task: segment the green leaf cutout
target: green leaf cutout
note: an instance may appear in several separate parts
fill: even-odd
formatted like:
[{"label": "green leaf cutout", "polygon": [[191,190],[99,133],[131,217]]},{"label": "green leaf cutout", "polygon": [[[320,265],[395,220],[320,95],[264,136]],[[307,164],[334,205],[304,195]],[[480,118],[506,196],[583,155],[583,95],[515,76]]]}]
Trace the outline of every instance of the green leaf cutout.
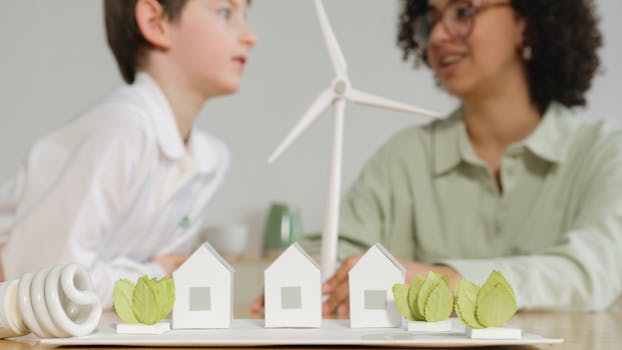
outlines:
[{"label": "green leaf cutout", "polygon": [[436,322],[448,319],[451,314],[453,307],[453,296],[447,283],[446,283],[441,279],[439,283],[437,283],[435,288],[430,292],[425,303],[424,315],[427,322]]},{"label": "green leaf cutout", "polygon": [[113,292],[113,308],[116,314],[120,317],[123,322],[128,323],[138,323],[132,311],[132,298],[134,290],[134,284],[130,281],[126,279],[121,279],[116,282]]},{"label": "green leaf cutout", "polygon": [[172,310],[174,305],[175,297],[175,290],[174,281],[170,278],[163,278],[156,282],[155,289],[157,308],[157,317],[159,321],[165,318]]},{"label": "green leaf cutout", "polygon": [[456,313],[461,321],[469,328],[473,329],[486,328],[479,323],[475,314],[476,312],[476,305],[477,295],[480,287],[462,278],[457,284],[455,294],[455,307]]},{"label": "green leaf cutout", "polygon": [[447,319],[451,314],[453,306],[453,296],[449,284],[449,276],[440,276],[430,271],[424,280],[421,276],[415,276],[409,286],[407,302],[414,321],[433,322],[441,321]]},{"label": "green leaf cutout", "polygon": [[414,316],[413,316],[408,303],[408,294],[410,286],[406,284],[394,284],[392,289],[396,306],[400,313],[407,319],[413,321],[415,320]]},{"label": "green leaf cutout", "polygon": [[422,286],[424,283],[424,279],[419,276],[415,276],[411,282],[409,289],[408,296],[408,304],[414,319],[414,321],[425,321],[425,316],[424,318],[423,311],[418,310],[417,303],[418,297]]},{"label": "green leaf cutout", "polygon": [[494,270],[489,276],[485,284],[483,285],[486,285],[486,283],[498,283],[505,288],[506,288],[508,293],[515,299],[515,295],[513,290],[511,286],[507,281],[501,272]]},{"label": "green leaf cutout", "polygon": [[418,294],[416,305],[419,311],[423,316],[424,320],[426,319],[425,310],[426,304],[428,300],[429,296],[432,292],[439,284],[444,283],[434,272],[430,271],[427,276]]},{"label": "green leaf cutout", "polygon": [[446,283],[449,288],[450,284],[450,277],[447,275],[442,275],[440,276],[441,280],[442,280]]},{"label": "green leaf cutout", "polygon": [[489,327],[500,327],[514,315],[517,309],[515,296],[511,287],[507,282],[501,273],[497,271],[493,271],[478,293],[476,303],[476,316],[480,324]]},{"label": "green leaf cutout", "polygon": [[133,312],[137,320],[143,324],[152,325],[158,322],[161,319],[157,319],[157,308],[155,288],[155,279],[151,280],[146,277],[148,276],[143,276],[138,281],[135,288],[133,296]]},{"label": "green leaf cutout", "polygon": [[126,323],[141,323],[151,325],[160,321],[170,313],[174,305],[175,297],[175,291],[174,282],[170,277],[165,277],[158,280],[154,278],[150,279],[145,275],[140,277],[135,287],[128,279],[122,279],[116,282],[113,292],[113,307],[118,316]]},{"label": "green leaf cutout", "polygon": [[448,319],[451,314],[454,303],[454,299],[449,284],[449,276],[444,275],[440,276],[430,271],[425,279],[419,276],[415,276],[409,285],[401,284],[394,284],[393,289],[394,297],[396,305],[401,314],[407,319],[411,321],[434,322],[442,321]]}]

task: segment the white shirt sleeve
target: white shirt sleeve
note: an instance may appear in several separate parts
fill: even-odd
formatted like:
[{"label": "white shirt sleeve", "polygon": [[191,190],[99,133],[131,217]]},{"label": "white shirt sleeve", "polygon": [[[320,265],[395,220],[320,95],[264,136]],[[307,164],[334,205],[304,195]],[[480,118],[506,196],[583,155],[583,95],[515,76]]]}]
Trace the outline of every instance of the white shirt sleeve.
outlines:
[{"label": "white shirt sleeve", "polygon": [[[2,224],[10,226],[10,236],[1,255],[6,279],[15,279],[27,272],[34,272],[45,267],[73,262],[80,263],[89,269],[95,288],[105,308],[110,308],[114,283],[120,278],[134,279],[143,274],[154,276],[163,275],[164,271],[155,265],[120,256],[110,261],[101,261],[98,257],[98,249],[106,239],[106,234],[115,229],[115,224],[124,211],[124,196],[128,196],[144,171],[145,163],[157,150],[141,117],[126,107],[111,105],[104,105],[35,144],[13,184],[21,184],[19,190],[5,190],[12,196],[7,196],[5,211],[14,210],[14,217],[4,215]],[[0,229],[0,239],[7,237],[7,229]],[[3,207],[0,203],[0,215]]]}]

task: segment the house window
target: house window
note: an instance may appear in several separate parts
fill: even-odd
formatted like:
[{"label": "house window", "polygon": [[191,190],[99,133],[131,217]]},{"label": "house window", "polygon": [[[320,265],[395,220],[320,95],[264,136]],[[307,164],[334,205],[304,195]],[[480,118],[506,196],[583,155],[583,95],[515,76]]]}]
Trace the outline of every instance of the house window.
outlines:
[{"label": "house window", "polygon": [[301,309],[301,287],[281,287],[281,309]]},{"label": "house window", "polygon": [[364,305],[365,309],[370,310],[385,310],[387,305],[386,300],[386,290],[364,290]]},{"label": "house window", "polygon": [[211,287],[189,287],[189,311],[207,311],[211,310]]}]

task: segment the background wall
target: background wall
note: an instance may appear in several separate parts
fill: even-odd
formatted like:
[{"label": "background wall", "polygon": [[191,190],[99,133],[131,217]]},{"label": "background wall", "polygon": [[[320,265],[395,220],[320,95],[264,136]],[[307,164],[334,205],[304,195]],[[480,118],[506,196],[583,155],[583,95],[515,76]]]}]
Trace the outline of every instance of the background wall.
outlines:
[{"label": "background wall", "polygon": [[[275,165],[267,166],[266,159],[318,93],[327,86],[333,76],[312,2],[308,0],[254,0],[248,18],[260,39],[251,55],[241,91],[237,95],[207,102],[199,120],[200,124],[226,141],[232,150],[233,162],[227,182],[214,199],[207,223],[245,223],[251,228],[251,242],[246,252],[250,255],[260,255],[264,223],[270,203],[276,201],[286,202],[301,208],[305,231],[318,231],[322,225],[329,160],[332,123],[329,113],[325,113],[288,151]],[[82,111],[122,82],[105,42],[101,0],[3,0],[0,20],[0,182],[11,177],[31,144],[38,138],[74,118]],[[410,63],[403,63],[395,43],[398,0],[324,0],[327,11],[348,62],[352,83],[359,89],[444,112],[450,111],[457,103],[436,87],[430,73],[423,69],[413,70]],[[344,154],[344,189],[350,185],[366,160],[379,145],[397,130],[423,120],[409,115],[348,105]],[[622,2],[615,0],[599,0],[598,4],[606,45],[602,52],[604,71],[597,77],[589,99],[588,115],[622,119],[622,111],[617,103],[622,89]]]}]

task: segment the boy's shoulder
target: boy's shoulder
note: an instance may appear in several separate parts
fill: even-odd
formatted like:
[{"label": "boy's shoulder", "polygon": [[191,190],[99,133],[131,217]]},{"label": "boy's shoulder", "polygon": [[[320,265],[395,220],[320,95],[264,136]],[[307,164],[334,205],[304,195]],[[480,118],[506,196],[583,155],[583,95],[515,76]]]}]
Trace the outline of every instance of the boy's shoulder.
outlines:
[{"label": "boy's shoulder", "polygon": [[75,120],[72,124],[83,124],[94,130],[84,130],[88,133],[99,134],[112,134],[118,137],[138,135],[152,143],[158,139],[158,135],[167,132],[171,133],[177,130],[176,123],[174,117],[166,99],[160,91],[153,91],[142,84],[137,82],[131,85],[122,85],[90,107]]},{"label": "boy's shoulder", "polygon": [[81,116],[84,118],[97,118],[102,127],[120,128],[138,128],[142,129],[146,132],[153,133],[153,124],[151,115],[153,108],[150,108],[150,104],[149,97],[142,94],[132,85],[125,85],[120,87],[94,105]]},{"label": "boy's shoulder", "polygon": [[31,147],[29,153],[33,154],[48,154],[52,148],[59,157],[63,157],[80,152],[90,152],[94,155],[103,154],[113,149],[124,149],[124,154],[140,155],[144,157],[148,154],[155,154],[157,150],[156,136],[147,101],[131,86],[126,85],[119,88],[81,113],[75,118],[59,128],[38,139]]},{"label": "boy's shoulder", "polygon": [[[119,127],[126,128],[133,128],[135,132],[142,132],[146,137],[150,147],[157,147],[166,155],[171,158],[178,158],[184,154],[185,150],[173,112],[167,98],[153,79],[144,74],[138,74],[135,84],[122,86],[101,102],[97,108],[107,111],[107,115],[111,117],[109,123],[112,129]],[[192,128],[190,145],[191,151],[197,158],[210,159],[227,168],[230,161],[230,153],[227,144],[213,134],[197,125]]]},{"label": "boy's shoulder", "polygon": [[126,86],[117,89],[109,95],[98,101],[83,111],[75,118],[54,133],[64,133],[69,132],[76,137],[84,136],[85,137],[95,137],[96,135],[109,134],[119,136],[131,132],[142,132],[147,134],[151,133],[146,110],[139,99],[138,100]]},{"label": "boy's shoulder", "polygon": [[[120,86],[115,90],[88,109],[77,118],[51,136],[54,140],[67,139],[68,134],[75,141],[69,142],[57,142],[70,148],[76,144],[87,144],[95,148],[118,147],[123,147],[127,149],[134,149],[136,153],[156,155],[161,152],[169,158],[176,159],[182,156],[185,152],[185,147],[179,133],[176,120],[170,105],[165,95],[153,80],[146,76],[140,74],[134,84]],[[225,164],[229,164],[229,151],[227,146],[223,141],[197,126],[192,129],[192,152],[198,156],[218,159]]]}]

